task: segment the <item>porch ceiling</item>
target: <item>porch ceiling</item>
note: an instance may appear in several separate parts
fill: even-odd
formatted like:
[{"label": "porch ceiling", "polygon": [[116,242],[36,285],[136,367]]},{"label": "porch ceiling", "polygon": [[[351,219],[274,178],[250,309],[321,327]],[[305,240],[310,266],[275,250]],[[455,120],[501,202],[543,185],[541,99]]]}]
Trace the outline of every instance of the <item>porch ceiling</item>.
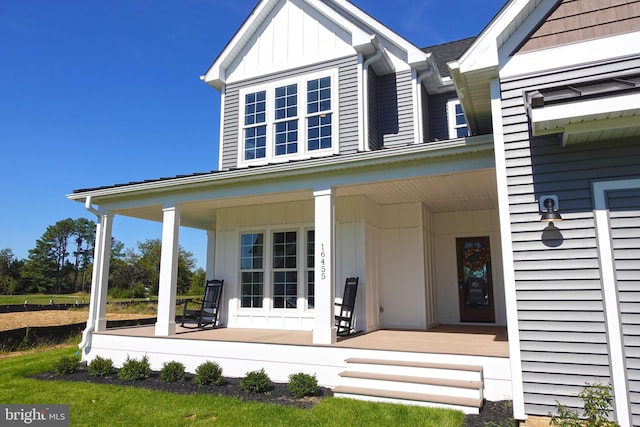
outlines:
[{"label": "porch ceiling", "polygon": [[[364,196],[381,205],[422,202],[432,213],[495,209],[497,205],[495,169],[484,169],[473,171],[451,174],[432,175],[408,179],[382,181],[373,183],[341,186],[336,188],[336,197]],[[292,191],[237,197],[217,198],[182,204],[181,221],[183,226],[205,229],[214,228],[217,209],[228,207],[247,206],[309,200],[313,199],[313,191],[309,189],[304,191]],[[162,207],[158,205],[117,210],[116,214],[153,221],[162,221]]]}]

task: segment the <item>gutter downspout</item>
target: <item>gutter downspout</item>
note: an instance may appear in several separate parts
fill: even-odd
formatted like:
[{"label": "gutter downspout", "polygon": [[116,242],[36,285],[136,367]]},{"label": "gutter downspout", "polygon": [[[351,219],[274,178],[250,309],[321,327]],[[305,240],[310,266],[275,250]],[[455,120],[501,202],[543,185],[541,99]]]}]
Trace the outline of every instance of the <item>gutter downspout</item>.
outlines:
[{"label": "gutter downspout", "polygon": [[364,61],[362,71],[362,104],[363,130],[360,142],[360,151],[370,151],[369,144],[369,125],[368,120],[369,120],[368,97],[368,67],[373,63],[381,58],[383,49],[376,37],[372,35],[371,40],[372,46],[376,49],[376,53]]},{"label": "gutter downspout", "polygon": [[82,339],[79,345],[80,351],[90,346],[92,333],[95,329],[98,293],[97,279],[100,273],[96,271],[96,264],[100,270],[102,259],[101,253],[102,241],[102,221],[103,213],[92,207],[91,203],[92,197],[88,195],[85,201],[85,208],[91,213],[97,216],[96,233],[96,237],[94,245],[94,265],[92,277],[92,283],[90,301],[89,313],[86,327],[82,335]]},{"label": "gutter downspout", "polygon": [[415,120],[415,130],[414,140],[416,144],[423,142],[424,133],[422,116],[420,113],[422,110],[422,94],[421,85],[423,80],[433,74],[434,68],[430,65],[428,69],[417,76],[416,81],[416,98],[415,96],[416,101],[414,110]]}]

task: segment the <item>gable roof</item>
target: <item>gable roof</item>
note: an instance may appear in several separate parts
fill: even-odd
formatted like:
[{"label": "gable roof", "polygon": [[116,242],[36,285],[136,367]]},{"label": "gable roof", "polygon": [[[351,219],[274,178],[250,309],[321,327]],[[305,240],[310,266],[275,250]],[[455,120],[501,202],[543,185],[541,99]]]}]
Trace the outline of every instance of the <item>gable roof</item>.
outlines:
[{"label": "gable roof", "polygon": [[433,57],[439,72],[442,77],[452,77],[447,63],[458,60],[474,41],[476,38],[475,36],[459,40],[431,46],[421,49],[426,53],[431,53]]},{"label": "gable roof", "polygon": [[254,39],[264,28],[273,13],[277,13],[277,8],[290,3],[321,17],[340,31],[344,41],[348,43],[353,49],[354,54],[359,53],[366,57],[375,54],[380,47],[400,54],[406,63],[418,70],[425,70],[429,68],[429,55],[388,28],[346,0],[261,0],[209,68],[200,79],[219,90],[225,85],[228,78],[228,71],[236,59],[250,46]]}]

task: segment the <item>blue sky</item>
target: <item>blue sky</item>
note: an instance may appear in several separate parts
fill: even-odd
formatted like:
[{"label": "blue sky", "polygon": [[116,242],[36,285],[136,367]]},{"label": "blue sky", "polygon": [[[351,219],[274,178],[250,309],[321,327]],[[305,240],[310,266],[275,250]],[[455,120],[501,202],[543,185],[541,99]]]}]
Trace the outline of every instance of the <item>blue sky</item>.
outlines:
[{"label": "blue sky", "polygon": [[[255,0],[3,0],[0,4],[0,179],[2,183],[0,217],[0,249],[11,248],[18,258],[25,258],[48,226],[68,217],[96,219],[79,203],[70,201],[64,196],[77,189],[213,170],[218,166],[219,93],[203,83],[199,79],[256,5]],[[353,0],[355,4],[419,47],[434,45],[479,34],[506,0],[396,0],[392,2],[376,0]],[[160,237],[162,225],[115,216],[113,236],[133,249],[138,241]],[[179,243],[204,265],[206,233],[182,228]]]}]

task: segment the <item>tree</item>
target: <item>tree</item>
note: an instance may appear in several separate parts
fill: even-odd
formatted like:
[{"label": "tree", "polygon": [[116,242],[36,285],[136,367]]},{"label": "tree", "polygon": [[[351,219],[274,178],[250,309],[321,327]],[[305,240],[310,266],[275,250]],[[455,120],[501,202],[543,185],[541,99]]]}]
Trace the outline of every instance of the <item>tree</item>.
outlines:
[{"label": "tree", "polygon": [[84,292],[84,288],[86,281],[86,275],[88,267],[92,262],[95,239],[95,230],[96,226],[95,222],[84,218],[79,218],[74,221],[73,228],[73,235],[76,246],[74,253],[73,251],[74,261],[73,288],[77,292],[78,277],[81,272],[82,274],[81,290]]},{"label": "tree", "polygon": [[0,293],[9,295],[17,293],[20,289],[20,271],[24,262],[16,258],[12,250],[8,248],[0,250]]},{"label": "tree", "polygon": [[[145,288],[146,286],[152,294],[157,295],[158,291],[162,243],[160,239],[148,239],[143,242],[138,242],[139,258],[137,262],[146,272]],[[195,260],[192,253],[185,250],[180,246],[178,256],[177,293],[183,293],[190,288],[192,271],[195,266]]]},{"label": "tree", "polygon": [[[37,240],[35,248],[31,249],[27,260],[22,270],[22,275],[28,292],[54,292],[59,294],[65,291],[74,291],[77,283],[78,271],[88,269],[92,253],[93,239],[90,230],[95,227],[95,223],[82,218],[78,220],[67,218],[47,228],[41,238]],[[76,249],[74,253],[74,262],[70,262],[70,246],[72,242],[76,242]]]}]

